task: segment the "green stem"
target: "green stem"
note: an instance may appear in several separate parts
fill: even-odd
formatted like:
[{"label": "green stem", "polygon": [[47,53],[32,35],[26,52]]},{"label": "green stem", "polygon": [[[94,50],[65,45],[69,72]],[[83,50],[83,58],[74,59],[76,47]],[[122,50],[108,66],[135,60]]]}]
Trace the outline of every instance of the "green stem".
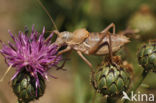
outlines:
[{"label": "green stem", "polygon": [[116,99],[112,97],[107,97],[107,102],[105,103],[116,103]]},{"label": "green stem", "polygon": [[93,100],[92,98],[92,103],[95,103],[96,97],[96,93],[97,95],[96,91],[94,91]]},{"label": "green stem", "polygon": [[[140,79],[136,84],[135,87],[134,87],[131,89],[130,90],[128,94],[129,98],[130,97],[132,96],[130,95],[132,90],[134,93],[136,92],[136,91],[142,83],[146,77],[149,72],[148,72],[144,70]],[[124,103],[128,103],[130,101],[126,100],[125,99]]]},{"label": "green stem", "polygon": [[145,71],[143,71],[142,76],[141,78],[133,89],[134,94],[138,88],[142,83],[146,77],[149,72]]}]

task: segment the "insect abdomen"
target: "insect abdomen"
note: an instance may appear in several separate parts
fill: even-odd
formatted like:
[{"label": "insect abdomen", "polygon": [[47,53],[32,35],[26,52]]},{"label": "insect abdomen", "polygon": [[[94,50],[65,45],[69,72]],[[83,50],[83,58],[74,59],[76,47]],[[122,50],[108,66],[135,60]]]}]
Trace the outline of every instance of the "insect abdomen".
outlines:
[{"label": "insect abdomen", "polygon": [[[86,54],[89,54],[89,50],[94,47],[95,44],[100,40],[101,36],[101,34],[97,33],[90,33],[89,37],[82,43],[81,44],[74,47],[75,50],[78,50]],[[127,43],[129,42],[129,38],[127,38],[127,37],[123,35],[115,34],[116,35],[111,35],[112,45],[112,51],[115,52],[121,48],[121,46],[122,46]],[[94,55],[104,55],[109,53],[108,45],[105,45],[101,47]],[[108,35],[103,39],[102,43],[108,42],[109,45],[109,39]]]}]

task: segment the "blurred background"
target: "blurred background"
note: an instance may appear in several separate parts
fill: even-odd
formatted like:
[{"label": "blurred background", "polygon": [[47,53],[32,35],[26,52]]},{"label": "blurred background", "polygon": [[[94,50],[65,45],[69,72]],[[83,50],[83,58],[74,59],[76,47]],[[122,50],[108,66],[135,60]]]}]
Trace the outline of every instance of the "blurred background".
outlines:
[{"label": "blurred background", "polygon": [[[111,22],[115,23],[116,27],[116,32],[119,32],[125,29],[130,28],[140,31],[131,37],[131,42],[121,49],[117,54],[118,55],[122,56],[122,59],[127,61],[132,65],[134,74],[133,76],[132,83],[134,83],[138,80],[143,68],[138,65],[136,54],[139,47],[140,48],[142,44],[147,42],[151,39],[154,39],[156,36],[156,0],[41,0],[42,4],[45,6],[55,22],[59,31],[72,31],[79,28],[86,28],[90,32],[99,32],[106,28]],[[64,67],[68,71],[57,71],[53,69],[49,72],[55,76],[59,79],[54,79],[50,78],[47,82],[47,86],[45,94],[38,101],[33,103],[92,103],[95,94],[95,90],[93,88],[90,82],[90,70],[87,64],[73,51],[70,55],[70,59]],[[0,38],[3,42],[12,41],[8,33],[8,28],[14,33],[18,33],[18,31],[24,31],[24,26],[27,25],[31,31],[32,24],[35,24],[35,28],[40,32],[45,25],[47,32],[55,29],[49,18],[45,12],[36,0],[0,0]],[[13,94],[11,86],[10,79],[13,75],[16,72],[12,69],[7,75],[3,82],[0,83],[0,103],[16,103],[16,96]],[[143,84],[139,89],[142,93],[154,93],[156,96],[156,74],[150,73],[145,80]],[[94,56],[86,56],[93,64],[96,70],[97,65],[100,64],[103,58]],[[0,54],[0,77],[3,75],[7,68],[7,66],[4,61],[4,58]],[[95,103],[105,103],[103,95],[96,94]],[[120,103],[120,99],[118,102]]]}]

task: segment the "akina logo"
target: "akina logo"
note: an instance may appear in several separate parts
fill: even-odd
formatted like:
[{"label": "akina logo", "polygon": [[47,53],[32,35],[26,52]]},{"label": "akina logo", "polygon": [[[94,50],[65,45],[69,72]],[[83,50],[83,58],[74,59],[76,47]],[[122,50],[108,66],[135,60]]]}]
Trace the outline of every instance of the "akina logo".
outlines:
[{"label": "akina logo", "polygon": [[123,92],[123,96],[121,100],[126,100],[138,102],[136,101],[140,102],[144,102],[142,101],[147,102],[154,102],[155,101],[155,97],[154,94],[143,94],[139,92],[141,91],[139,91],[136,93],[135,94],[132,90],[129,97],[128,95],[124,90]]}]

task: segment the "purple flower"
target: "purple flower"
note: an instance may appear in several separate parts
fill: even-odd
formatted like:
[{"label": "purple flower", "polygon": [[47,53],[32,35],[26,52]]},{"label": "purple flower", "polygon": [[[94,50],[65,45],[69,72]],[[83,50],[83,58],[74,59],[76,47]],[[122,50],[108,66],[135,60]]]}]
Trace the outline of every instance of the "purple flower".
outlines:
[{"label": "purple flower", "polygon": [[35,30],[33,25],[31,35],[29,37],[27,33],[19,32],[19,34],[15,36],[9,31],[9,33],[15,43],[12,43],[8,42],[8,45],[7,45],[3,43],[2,48],[0,51],[1,53],[5,58],[6,63],[10,66],[15,67],[16,71],[15,75],[12,77],[12,81],[23,69],[27,69],[25,70],[31,73],[30,74],[36,79],[36,87],[38,87],[39,86],[38,73],[42,75],[46,80],[48,75],[47,71],[52,67],[57,67],[57,64],[62,60],[61,56],[56,56],[57,54],[57,45],[52,43],[51,44],[51,39],[53,35],[54,34],[50,34],[50,35],[45,41],[44,36],[45,32],[45,28],[43,28],[43,30],[41,34],[40,34]]}]

